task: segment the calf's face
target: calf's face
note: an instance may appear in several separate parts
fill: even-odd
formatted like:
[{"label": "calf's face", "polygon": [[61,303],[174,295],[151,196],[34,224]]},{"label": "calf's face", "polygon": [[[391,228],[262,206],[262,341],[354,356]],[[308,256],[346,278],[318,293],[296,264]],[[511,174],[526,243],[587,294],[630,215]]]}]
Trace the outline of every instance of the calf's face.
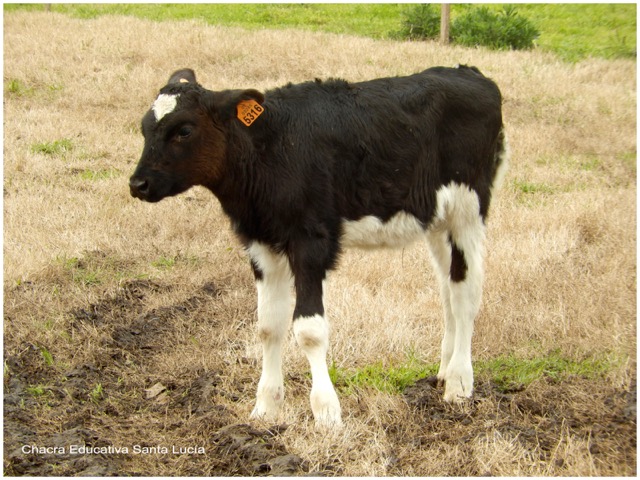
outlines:
[{"label": "calf's face", "polygon": [[[174,73],[142,120],[142,133],[144,137],[144,147],[139,163],[129,182],[131,196],[150,202],[157,202],[166,197],[177,195],[196,185],[201,185],[213,189],[224,176],[227,151],[227,132],[237,102],[247,91],[212,92],[197,84],[193,71],[186,69]],[[263,100],[262,94],[250,90],[255,93]]]},{"label": "calf's face", "polygon": [[196,185],[214,181],[220,169],[225,149],[225,139],[222,132],[215,128],[214,121],[207,111],[204,101],[208,92],[195,83],[195,76],[185,75],[184,81],[171,81],[162,90],[150,109],[142,119],[142,131],[144,138],[144,148],[138,165],[129,183],[131,196],[150,202],[157,202],[168,196],[177,195]]}]

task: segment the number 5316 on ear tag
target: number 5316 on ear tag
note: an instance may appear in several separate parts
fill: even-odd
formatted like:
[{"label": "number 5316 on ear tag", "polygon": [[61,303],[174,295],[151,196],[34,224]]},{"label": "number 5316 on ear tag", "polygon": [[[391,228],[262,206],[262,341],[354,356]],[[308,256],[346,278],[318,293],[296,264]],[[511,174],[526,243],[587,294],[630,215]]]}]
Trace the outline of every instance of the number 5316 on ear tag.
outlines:
[{"label": "number 5316 on ear tag", "polygon": [[243,100],[237,104],[237,117],[241,122],[247,126],[249,126],[264,112],[264,108],[258,103],[252,99],[247,100]]}]

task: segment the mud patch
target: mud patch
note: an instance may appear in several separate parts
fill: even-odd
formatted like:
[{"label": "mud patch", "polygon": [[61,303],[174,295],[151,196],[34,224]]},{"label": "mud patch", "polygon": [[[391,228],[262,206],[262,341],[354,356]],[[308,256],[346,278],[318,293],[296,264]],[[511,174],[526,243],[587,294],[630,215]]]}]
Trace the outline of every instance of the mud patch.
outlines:
[{"label": "mud patch", "polygon": [[[389,474],[412,474],[456,476],[489,476],[505,474],[487,467],[486,463],[478,461],[479,445],[499,439],[513,448],[526,452],[527,462],[543,472],[545,468],[558,474],[569,468],[574,460],[568,453],[567,443],[585,444],[592,459],[599,472],[633,475],[636,469],[636,394],[635,383],[628,389],[620,389],[603,382],[590,380],[576,377],[560,382],[545,378],[518,392],[504,392],[496,385],[487,380],[478,379],[473,399],[460,407],[442,402],[442,393],[434,378],[424,379],[406,390],[404,397],[411,410],[411,414],[405,426],[390,429],[399,446],[402,439],[410,439],[411,449],[401,449],[395,456],[396,462]],[[435,445],[439,451],[455,452],[455,461],[449,461],[442,471],[415,471],[428,464],[425,457],[434,454]]]},{"label": "mud patch", "polygon": [[73,319],[71,326],[73,328],[80,328],[87,323],[95,326],[113,322],[122,318],[134,315],[140,312],[144,307],[145,297],[150,293],[158,293],[169,289],[149,280],[132,280],[125,283],[116,290],[115,294],[109,295],[97,302],[88,305],[72,309],[69,313]]},{"label": "mud patch", "polygon": [[299,456],[288,453],[278,441],[278,436],[286,430],[286,425],[276,426],[269,430],[263,430],[257,429],[247,424],[240,424],[225,427],[219,430],[212,439],[215,446],[215,455],[222,460],[213,470],[211,474],[223,475],[258,476],[266,475],[273,476],[289,476],[305,472],[305,462]]},{"label": "mud patch", "polygon": [[134,353],[138,354],[142,351],[156,351],[160,349],[179,321],[188,320],[197,315],[199,309],[204,307],[219,296],[219,292],[214,282],[208,282],[199,288],[196,294],[174,304],[161,306],[147,310],[146,305],[147,297],[169,292],[172,288],[147,280],[132,280],[119,287],[114,295],[109,295],[95,304],[73,309],[69,313],[72,318],[71,329],[82,329],[88,327],[103,327],[110,330],[110,337],[103,341],[105,347],[116,351],[118,357],[123,357],[127,353]]}]

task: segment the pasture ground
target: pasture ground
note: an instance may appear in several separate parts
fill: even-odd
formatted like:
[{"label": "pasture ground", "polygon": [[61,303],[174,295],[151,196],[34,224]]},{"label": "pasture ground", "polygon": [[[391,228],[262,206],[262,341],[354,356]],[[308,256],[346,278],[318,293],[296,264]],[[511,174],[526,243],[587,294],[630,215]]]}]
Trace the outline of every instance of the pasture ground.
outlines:
[{"label": "pasture ground", "polygon": [[[58,14],[11,12],[4,15],[4,471],[5,475],[342,475],[494,475],[525,476],[636,475],[636,62],[631,60],[591,60],[568,64],[538,52],[498,52],[297,31],[248,31],[193,22],[158,23],[126,17],[75,20]],[[142,148],[139,120],[173,69],[194,67],[201,83],[212,89],[245,87],[266,88],[330,75],[355,81],[459,63],[474,64],[499,84],[504,94],[504,114],[512,148],[511,169],[491,211],[488,226],[485,291],[473,343],[476,365],[504,356],[525,362],[556,355],[577,362],[597,360],[604,371],[558,375],[543,374],[530,383],[497,384],[490,368],[477,374],[474,399],[461,408],[443,404],[440,392],[427,377],[399,393],[383,391],[365,383],[339,387],[346,427],[340,432],[315,431],[308,401],[310,383],[305,360],[291,339],[285,353],[287,403],[277,425],[248,422],[259,374],[260,349],[254,336],[255,292],[246,256],[233,236],[215,198],[201,188],[151,206],[130,198],[127,183]],[[430,366],[438,361],[442,326],[438,292],[424,244],[400,250],[374,252],[348,251],[328,282],[327,307],[332,326],[331,364],[335,372],[359,372],[374,364],[383,369],[414,362]],[[104,454],[71,454],[73,444],[104,450]],[[49,447],[49,453],[25,452],[24,446]]]}]

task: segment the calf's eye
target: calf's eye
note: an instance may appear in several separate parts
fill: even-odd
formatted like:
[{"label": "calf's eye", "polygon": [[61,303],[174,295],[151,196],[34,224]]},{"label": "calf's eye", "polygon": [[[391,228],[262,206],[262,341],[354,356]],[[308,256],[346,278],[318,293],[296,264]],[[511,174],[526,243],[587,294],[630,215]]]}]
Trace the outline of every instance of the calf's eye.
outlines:
[{"label": "calf's eye", "polygon": [[187,138],[191,135],[193,130],[191,126],[186,125],[181,127],[180,128],[177,132],[177,134],[178,140],[182,140]]}]

